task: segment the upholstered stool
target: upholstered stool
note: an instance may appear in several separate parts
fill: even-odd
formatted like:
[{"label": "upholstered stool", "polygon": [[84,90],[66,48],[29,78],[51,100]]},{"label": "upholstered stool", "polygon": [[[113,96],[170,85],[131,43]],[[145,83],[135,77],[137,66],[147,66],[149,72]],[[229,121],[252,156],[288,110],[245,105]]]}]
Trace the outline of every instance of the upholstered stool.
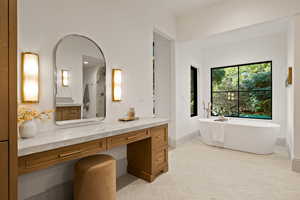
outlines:
[{"label": "upholstered stool", "polygon": [[116,162],[114,158],[110,156],[106,155],[97,155],[93,156],[87,157],[78,161],[75,166],[74,194],[74,200],[116,200]]}]

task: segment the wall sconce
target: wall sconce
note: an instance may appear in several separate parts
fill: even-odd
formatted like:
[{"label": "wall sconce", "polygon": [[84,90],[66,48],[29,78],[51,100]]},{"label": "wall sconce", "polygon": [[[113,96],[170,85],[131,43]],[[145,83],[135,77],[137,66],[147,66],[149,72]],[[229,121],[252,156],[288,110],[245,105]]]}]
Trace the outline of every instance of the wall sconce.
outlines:
[{"label": "wall sconce", "polygon": [[69,87],[70,83],[70,71],[68,70],[61,70],[62,80],[62,86],[65,87]]},{"label": "wall sconce", "polygon": [[112,101],[121,101],[122,99],[122,70],[120,69],[113,69],[112,72]]},{"label": "wall sconce", "polygon": [[286,86],[291,85],[292,85],[293,81],[293,69],[294,68],[290,67],[288,69],[288,77],[286,81]]},{"label": "wall sconce", "polygon": [[24,52],[23,54],[22,52],[21,74],[22,80],[21,89],[22,103],[38,103],[39,101],[39,55],[35,53],[28,52]]}]

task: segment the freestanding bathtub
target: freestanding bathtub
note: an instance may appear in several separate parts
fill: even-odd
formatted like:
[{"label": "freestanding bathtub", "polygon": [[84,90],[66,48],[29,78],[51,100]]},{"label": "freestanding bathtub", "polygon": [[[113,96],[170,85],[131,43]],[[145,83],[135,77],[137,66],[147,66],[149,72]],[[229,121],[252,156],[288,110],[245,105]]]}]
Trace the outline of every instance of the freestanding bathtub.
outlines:
[{"label": "freestanding bathtub", "polygon": [[277,138],[280,130],[280,125],[272,123],[263,121],[251,120],[235,119],[231,119],[225,122],[221,122],[213,121],[216,119],[200,119],[200,131],[203,142],[209,145],[227,148],[229,149],[236,150],[258,154],[269,154],[273,153],[276,143]]}]

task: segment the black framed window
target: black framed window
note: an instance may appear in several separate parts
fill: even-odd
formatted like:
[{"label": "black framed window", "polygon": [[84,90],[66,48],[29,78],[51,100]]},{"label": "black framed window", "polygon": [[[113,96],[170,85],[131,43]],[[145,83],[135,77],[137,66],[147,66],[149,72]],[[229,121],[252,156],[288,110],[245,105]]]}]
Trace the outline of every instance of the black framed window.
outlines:
[{"label": "black framed window", "polygon": [[211,68],[211,92],[212,112],[212,116],[223,115],[229,117],[251,118],[256,119],[272,119],[272,61],[266,61],[264,62],[252,63],[233,66],[215,68]]},{"label": "black framed window", "polygon": [[191,100],[190,104],[191,108],[191,117],[197,116],[198,114],[198,83],[198,69],[195,67],[191,66]]}]

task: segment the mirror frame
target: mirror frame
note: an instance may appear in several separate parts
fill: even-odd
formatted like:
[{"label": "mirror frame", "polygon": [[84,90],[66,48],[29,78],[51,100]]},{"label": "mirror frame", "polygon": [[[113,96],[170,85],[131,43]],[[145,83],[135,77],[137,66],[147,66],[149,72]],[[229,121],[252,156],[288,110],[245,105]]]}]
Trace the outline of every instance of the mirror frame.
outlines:
[{"label": "mirror frame", "polygon": [[[54,118],[55,124],[58,126],[78,125],[80,125],[85,124],[83,125],[91,124],[104,121],[106,117],[106,113],[107,107],[106,103],[107,101],[107,90],[106,86],[107,76],[107,65],[105,56],[102,50],[98,44],[95,41],[88,37],[80,34],[68,34],[59,39],[55,46],[53,50],[53,61],[54,69],[53,76],[54,74],[53,82],[54,80],[53,91],[53,104],[55,109]],[[59,46],[63,41],[66,38],[71,36],[73,36],[80,37],[86,39],[94,44],[101,53],[103,56],[104,61],[105,65],[105,79],[104,92],[105,96],[104,101],[105,106],[104,109],[104,117],[98,118],[94,118],[75,120],[68,120],[62,121],[60,122],[56,121],[56,104],[57,86],[58,88],[57,81],[57,65],[56,60],[57,62],[56,56],[57,50]]]}]

